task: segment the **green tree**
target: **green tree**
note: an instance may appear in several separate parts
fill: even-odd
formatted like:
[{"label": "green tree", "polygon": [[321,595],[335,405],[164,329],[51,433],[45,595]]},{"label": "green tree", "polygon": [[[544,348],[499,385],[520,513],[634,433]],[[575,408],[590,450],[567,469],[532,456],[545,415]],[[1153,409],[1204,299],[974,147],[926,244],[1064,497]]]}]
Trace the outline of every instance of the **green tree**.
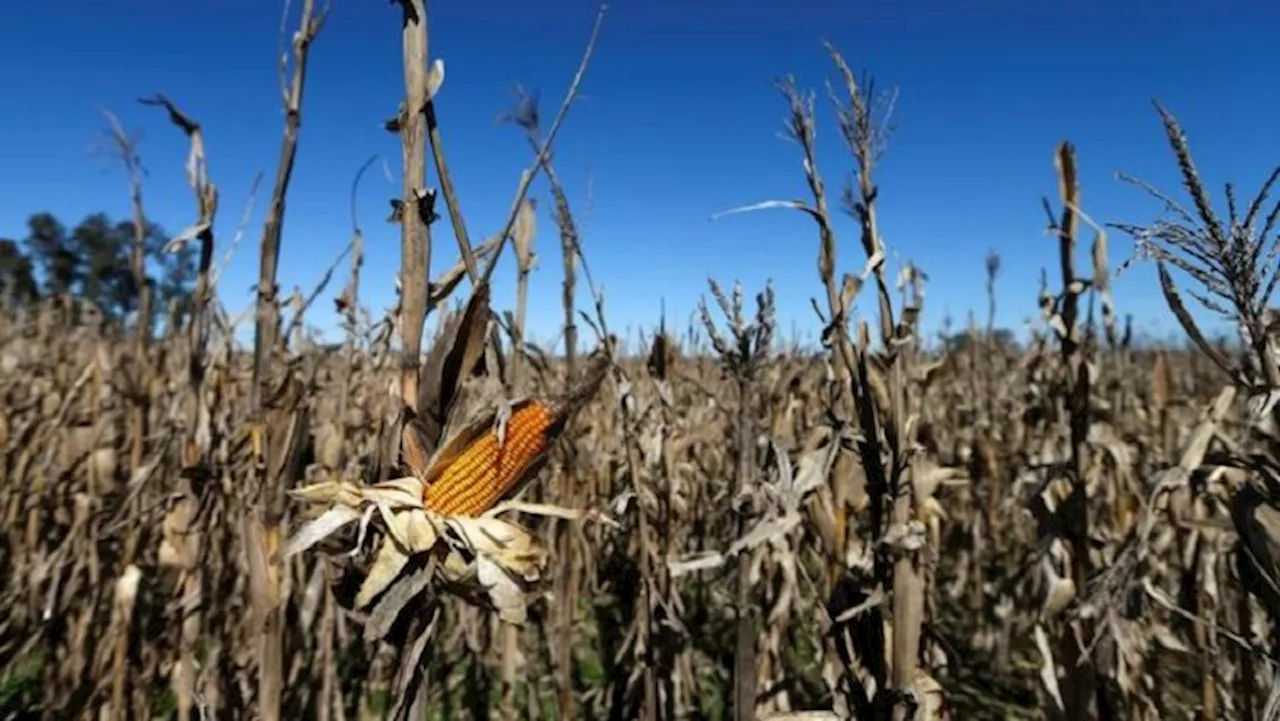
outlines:
[{"label": "green tree", "polygon": [[[1017,348],[1017,341],[1014,333],[1011,329],[1003,328],[996,328],[992,334],[991,340],[995,346],[1013,350]],[[952,334],[947,340],[950,347],[956,350],[967,350],[973,340],[968,330]],[[978,336],[980,339],[984,335],[980,332]]]},{"label": "green tree", "polygon": [[105,213],[95,213],[86,217],[72,230],[70,244],[73,252],[78,258],[82,268],[77,294],[94,303],[111,318],[118,319],[136,302],[138,290],[129,269],[128,256],[128,237],[124,236]]},{"label": "green tree", "polygon": [[0,239],[0,301],[11,299],[20,304],[28,303],[38,298],[38,288],[36,283],[34,269],[30,259],[23,252],[18,242],[11,239]]},{"label": "green tree", "polygon": [[[105,213],[94,213],[85,217],[68,233],[63,224],[49,212],[33,214],[28,221],[28,235],[21,248],[15,242],[8,253],[0,246],[0,275],[20,289],[25,282],[35,288],[37,275],[46,294],[69,293],[93,302],[113,322],[123,322],[139,308],[141,290],[132,270],[131,258],[136,241],[134,223],[130,220],[116,222]],[[146,271],[144,282],[152,295],[152,322],[176,302],[180,321],[189,313],[190,297],[196,276],[194,251],[186,244],[169,253],[164,250],[169,238],[160,226],[148,223],[143,240]]]},{"label": "green tree", "polygon": [[43,212],[31,216],[28,221],[28,235],[24,242],[27,255],[43,277],[43,289],[46,294],[70,293],[75,291],[83,271],[81,259],[72,247],[64,226],[51,213]]}]

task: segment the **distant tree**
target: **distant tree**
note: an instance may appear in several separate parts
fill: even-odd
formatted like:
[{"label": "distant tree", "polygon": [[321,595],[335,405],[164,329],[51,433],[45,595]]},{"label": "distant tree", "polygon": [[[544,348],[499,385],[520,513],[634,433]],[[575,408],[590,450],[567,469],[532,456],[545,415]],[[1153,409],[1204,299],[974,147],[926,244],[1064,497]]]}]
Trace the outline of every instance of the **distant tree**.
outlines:
[{"label": "distant tree", "polygon": [[71,248],[80,260],[82,270],[78,294],[94,303],[111,318],[119,318],[128,312],[137,298],[138,290],[129,269],[128,256],[129,238],[121,233],[106,214],[96,213],[85,217],[71,232]]},{"label": "distant tree", "polygon": [[[1016,348],[1016,340],[1013,330],[1005,328],[996,328],[992,334],[992,340],[996,346],[1008,349]],[[972,338],[968,331],[962,331],[951,335],[948,339],[948,345],[952,348],[958,350],[964,350],[968,348]]]},{"label": "distant tree", "polygon": [[[114,222],[106,213],[94,213],[85,217],[68,233],[64,225],[50,212],[33,214],[28,221],[28,236],[21,245],[12,241],[0,246],[0,290],[11,282],[20,294],[35,297],[38,286],[47,294],[69,293],[93,302],[112,322],[124,322],[139,306],[141,289],[132,271],[131,257],[136,240],[133,221]],[[186,244],[169,253],[164,250],[169,238],[159,225],[148,224],[143,243],[147,269],[144,281],[152,294],[152,322],[176,301],[179,322],[189,313],[190,296],[196,276],[194,251]]]},{"label": "distant tree", "polygon": [[0,239],[0,302],[12,300],[20,304],[28,303],[38,298],[38,288],[36,283],[34,269],[30,260],[23,252],[18,242],[11,239]]},{"label": "distant tree", "polygon": [[46,212],[32,215],[28,221],[28,235],[24,243],[27,255],[43,277],[43,289],[46,294],[60,294],[73,292],[82,276],[83,269],[81,259],[72,247],[64,226],[51,214]]}]

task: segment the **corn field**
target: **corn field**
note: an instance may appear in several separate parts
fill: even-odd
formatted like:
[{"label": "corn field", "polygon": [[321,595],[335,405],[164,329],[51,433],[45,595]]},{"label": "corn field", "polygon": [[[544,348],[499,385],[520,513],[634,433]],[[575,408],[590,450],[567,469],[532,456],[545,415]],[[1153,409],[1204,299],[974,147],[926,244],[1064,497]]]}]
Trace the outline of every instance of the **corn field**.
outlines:
[{"label": "corn field", "polygon": [[[1130,178],[1157,206],[1147,223],[1104,224],[1089,217],[1070,141],[1046,150],[1047,267],[1026,342],[1013,343],[995,331],[1000,257],[975,258],[973,273],[986,272],[987,324],[973,319],[963,335],[925,336],[927,276],[911,262],[892,269],[879,228],[877,162],[892,149],[884,115],[891,101],[830,46],[838,124],[827,136],[847,149],[847,167],[819,168],[814,94],[784,80],[779,110],[797,153],[796,198],[738,207],[715,222],[748,224],[757,212],[792,212],[812,228],[815,284],[778,291],[812,296],[824,328],[812,349],[781,340],[773,289],[712,280],[689,328],[654,327],[635,342],[617,336],[554,161],[553,144],[589,72],[604,8],[555,117],[545,128],[529,103],[511,117],[531,149],[507,218],[464,217],[434,107],[444,65],[428,55],[425,1],[400,0],[405,96],[389,127],[404,153],[398,278],[361,277],[366,248],[357,222],[343,257],[307,297],[280,298],[277,283],[292,162],[302,147],[307,54],[323,40],[324,8],[304,0],[287,60],[280,162],[260,238],[260,274],[252,316],[235,320],[220,302],[215,262],[235,231],[210,170],[219,136],[166,94],[143,100],[156,124],[191,140],[185,163],[196,214],[176,242],[193,245],[200,264],[189,311],[158,325],[108,322],[81,297],[4,302],[0,318],[0,714],[3,718],[218,719],[863,719],[1280,719],[1275,627],[1280,609],[1280,364],[1269,301],[1277,276],[1275,174],[1244,204],[1228,185],[1226,218],[1217,210],[1174,115],[1155,107],[1188,201]],[[1121,272],[1154,272],[1186,344],[1141,344],[1110,293]],[[557,350],[527,341],[525,315],[536,246],[563,263],[537,270],[560,279],[564,320]],[[147,216],[135,143],[108,115],[131,193],[120,199],[139,221]],[[320,345],[305,323],[308,308],[336,301],[345,340]],[[515,257],[515,308],[493,307],[492,274],[499,258]],[[1188,298],[1237,325],[1241,339],[1214,339],[1196,324]],[[396,283],[397,305],[382,315],[361,303],[361,283]],[[550,196],[553,222],[538,234],[532,188]],[[1129,260],[1109,255],[1108,238],[1125,234],[1139,251]],[[863,250],[861,267],[837,267],[841,243]],[[240,320],[253,324],[251,349],[234,340]],[[854,180],[834,199],[823,174]],[[500,230],[473,245],[474,222]]]}]

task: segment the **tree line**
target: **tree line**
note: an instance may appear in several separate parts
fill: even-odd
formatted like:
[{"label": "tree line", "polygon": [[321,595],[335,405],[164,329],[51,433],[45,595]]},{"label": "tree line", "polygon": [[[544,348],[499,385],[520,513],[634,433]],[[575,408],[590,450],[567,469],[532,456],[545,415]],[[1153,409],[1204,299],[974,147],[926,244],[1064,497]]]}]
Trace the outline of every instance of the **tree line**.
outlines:
[{"label": "tree line", "polygon": [[[21,240],[0,236],[0,307],[28,307],[42,299],[69,295],[91,302],[98,307],[108,322],[121,323],[135,313],[140,303],[141,289],[134,275],[131,262],[135,241],[135,226],[133,220],[113,220],[108,214],[100,212],[88,215],[70,229],[52,213],[42,212],[28,217],[25,237]],[[174,309],[181,317],[185,314],[196,275],[195,253],[188,243],[166,251],[169,237],[159,225],[148,224],[144,234],[145,282],[150,291],[153,319]]]}]

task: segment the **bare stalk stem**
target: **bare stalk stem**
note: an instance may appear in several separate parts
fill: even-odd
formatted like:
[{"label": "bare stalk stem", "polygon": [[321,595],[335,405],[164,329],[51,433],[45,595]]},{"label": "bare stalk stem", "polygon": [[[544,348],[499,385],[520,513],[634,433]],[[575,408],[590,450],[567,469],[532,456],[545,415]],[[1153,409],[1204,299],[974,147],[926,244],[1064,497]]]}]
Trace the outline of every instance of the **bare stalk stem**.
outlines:
[{"label": "bare stalk stem", "polygon": [[[204,393],[208,323],[206,311],[210,301],[210,285],[209,276],[214,247],[214,224],[218,202],[218,189],[210,180],[201,125],[183,112],[164,95],[158,94],[152,98],[140,100],[142,104],[161,107],[168,113],[170,121],[189,137],[191,148],[187,169],[189,182],[196,200],[197,220],[182,236],[196,239],[200,243],[196,283],[188,331],[187,381],[189,400],[186,421],[188,430],[181,456],[183,466],[193,477],[206,473],[213,442],[211,431],[211,411]],[[178,586],[179,606],[182,612],[178,663],[173,676],[179,721],[189,721],[195,698],[196,666],[196,649],[202,630],[202,610],[204,603],[204,571],[199,563],[205,518],[201,511],[201,496],[188,480],[184,481],[180,503],[172,513],[191,541],[182,563],[182,577]]]},{"label": "bare stalk stem", "polygon": [[401,359],[400,382],[402,401],[412,409],[417,409],[420,358],[428,295],[428,277],[431,250],[430,225],[434,212],[434,195],[426,192],[426,123],[423,115],[427,98],[428,21],[425,0],[400,0],[403,13],[402,37],[405,98],[400,123],[403,169],[403,192],[400,208],[401,240]]},{"label": "bare stalk stem", "polygon": [[[285,459],[275,456],[288,450],[288,435],[295,431],[292,423],[282,428],[266,422],[265,387],[272,382],[271,362],[287,340],[280,337],[277,275],[287,196],[297,152],[309,51],[322,26],[325,12],[316,15],[316,0],[303,0],[299,25],[292,42],[293,71],[286,87],[283,80],[288,56],[281,56],[282,98],[285,120],[275,181],[261,236],[250,406],[259,440],[255,445],[256,502],[243,528],[250,559],[249,567],[258,642],[258,694],[259,716],[265,721],[280,719],[285,670],[284,666],[282,596],[283,565],[274,556],[280,541],[280,529],[285,511],[285,475],[277,472]],[[283,13],[288,13],[287,1]]]}]

